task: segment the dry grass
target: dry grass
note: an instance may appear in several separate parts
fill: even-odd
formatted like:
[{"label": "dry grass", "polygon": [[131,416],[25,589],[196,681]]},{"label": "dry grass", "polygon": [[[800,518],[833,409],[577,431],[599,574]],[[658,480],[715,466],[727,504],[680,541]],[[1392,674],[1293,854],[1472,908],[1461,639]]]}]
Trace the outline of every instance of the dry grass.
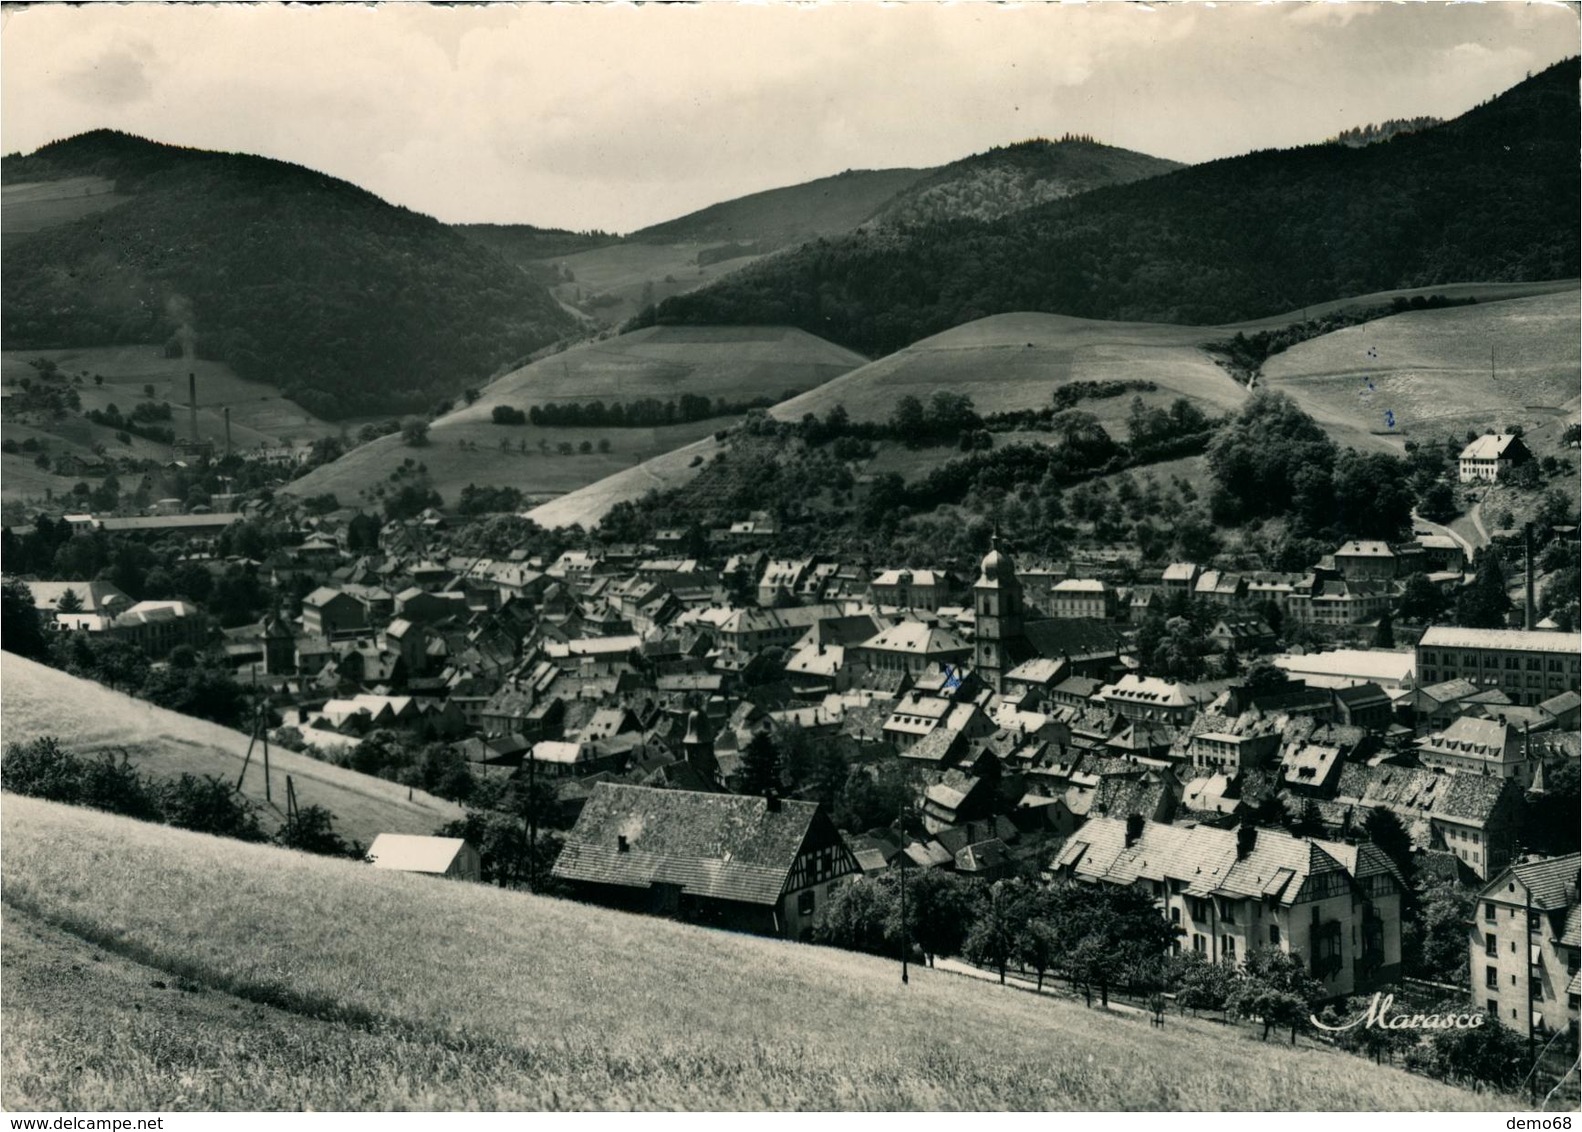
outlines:
[{"label": "dry grass", "polygon": [[[284,1107],[329,1101],[339,1107],[513,1107],[712,1109],[1462,1109],[1496,1101],[1337,1053],[1265,1045],[1209,1024],[1181,1019],[1156,1032],[1142,1018],[1111,1015],[923,969],[903,988],[892,963],[835,951],[723,933],[505,891],[370,870],[364,866],[209,838],[29,799],[7,797],[0,818],[6,849],[0,871],[9,920],[17,910],[173,980],[206,988],[202,996],[148,995],[124,966],[67,975],[57,969],[68,954],[45,933],[5,955],[6,1107]],[[92,1022],[125,1021],[128,1037]],[[195,1038],[192,1017],[209,1019]]]},{"label": "dry grass", "polygon": [[[7,652],[0,654],[0,701],[6,742],[22,742],[52,734],[73,751],[127,750],[143,772],[170,780],[183,773],[212,774],[234,781],[241,771],[248,744],[248,735],[157,707]],[[242,792],[258,805],[263,828],[271,832],[284,821],[285,775],[291,775],[300,805],[322,805],[336,815],[336,831],[366,845],[380,832],[428,834],[440,825],[463,815],[460,806],[416,790],[409,802],[407,787],[338,767],[289,751],[271,748],[272,805],[265,798],[261,752],[255,752]]]},{"label": "dry grass", "polygon": [[1264,364],[1266,386],[1288,392],[1324,425],[1366,430],[1386,430],[1385,411],[1393,412],[1398,433],[1437,439],[1463,430],[1523,422],[1530,428],[1558,417],[1566,405],[1575,403],[1582,364],[1582,328],[1576,291],[1438,310],[1410,312],[1343,330],[1300,344]]},{"label": "dry grass", "polygon": [[[699,251],[719,245],[720,241],[705,243],[656,244],[640,243],[620,244],[542,261],[550,265],[564,264],[574,273],[575,281],[554,286],[551,293],[566,304],[577,305],[579,291],[584,301],[580,308],[603,325],[615,326],[640,312],[648,285],[653,284],[649,301],[655,302],[702,287],[729,273],[755,261],[758,256],[744,256],[699,267],[696,261]],[[599,294],[615,297],[616,303],[594,307],[585,305],[586,299]]]},{"label": "dry grass", "polygon": [[114,207],[131,199],[128,195],[114,193],[114,181],[95,177],[77,177],[57,181],[20,183],[0,187],[0,246],[15,244],[32,233],[76,220],[84,216]]},{"label": "dry grass", "polygon": [[[165,423],[181,437],[187,434],[188,373],[197,375],[199,435],[224,444],[223,408],[230,407],[233,445],[240,448],[279,444],[284,437],[302,441],[337,433],[340,427],[323,421],[280,395],[277,386],[240,379],[223,363],[194,359],[166,359],[159,345],[137,345],[72,349],[8,351],[0,355],[0,372],[8,385],[33,372],[27,361],[36,357],[50,357],[70,376],[86,371],[90,375],[79,388],[84,409],[103,408],[114,402],[125,415],[143,396],[143,386],[152,384],[156,401],[168,401],[173,407],[173,420]],[[105,377],[103,386],[93,384],[94,373]],[[114,452],[119,445],[112,439],[107,442]],[[104,437],[113,438],[113,430],[104,430]]]},{"label": "dry grass", "polygon": [[[359,492],[383,481],[393,467],[409,456],[427,465],[431,483],[450,504],[467,484],[517,487],[530,497],[556,496],[622,476],[592,495],[600,502],[572,501],[560,508],[575,522],[598,518],[617,500],[636,497],[662,482],[668,459],[653,473],[637,468],[709,436],[732,421],[717,419],[659,428],[539,428],[493,425],[490,414],[500,404],[522,409],[543,403],[603,400],[606,404],[644,399],[673,400],[683,393],[739,400],[810,388],[861,365],[864,358],[796,329],[780,327],[655,327],[600,342],[591,342],[529,364],[488,384],[477,402],[435,420],[425,449],[404,448],[399,437],[387,437],[363,447],[291,484],[286,490],[301,496],[333,491],[344,504],[355,501]],[[566,456],[542,454],[540,439],[554,449],[562,442],[600,441],[609,440],[611,452]],[[513,447],[508,454],[498,450],[503,438]]]}]

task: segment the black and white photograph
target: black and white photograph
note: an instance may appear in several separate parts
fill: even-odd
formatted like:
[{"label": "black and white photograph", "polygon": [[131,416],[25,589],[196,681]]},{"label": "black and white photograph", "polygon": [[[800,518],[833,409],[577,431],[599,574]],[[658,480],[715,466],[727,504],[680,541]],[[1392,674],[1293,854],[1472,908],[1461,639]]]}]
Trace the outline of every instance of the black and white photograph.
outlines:
[{"label": "black and white photograph", "polygon": [[1582,5],[1575,3],[595,3],[5,3],[0,18],[0,1098],[10,1128],[121,1132],[342,1126],[341,1113],[1066,1113],[1084,1131],[1113,1113],[1484,1113],[1465,1128],[1566,1130],[1579,1108],[1582,410]]}]

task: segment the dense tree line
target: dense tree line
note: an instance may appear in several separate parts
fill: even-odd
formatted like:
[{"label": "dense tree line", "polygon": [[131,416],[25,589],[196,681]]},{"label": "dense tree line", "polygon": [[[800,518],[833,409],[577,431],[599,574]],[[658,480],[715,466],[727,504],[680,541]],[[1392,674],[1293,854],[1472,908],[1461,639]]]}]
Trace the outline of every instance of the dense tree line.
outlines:
[{"label": "dense tree line", "polygon": [[[91,756],[70,753],[51,735],[27,742],[8,744],[0,768],[0,786],[6,791],[64,804],[77,805],[211,835],[253,842],[269,840],[260,826],[256,805],[221,778],[184,773],[174,780],[162,780],[142,773],[123,750],[118,756],[105,750]],[[334,815],[320,806],[305,807],[271,839],[282,846],[325,855],[361,858],[364,850],[356,842],[347,842],[333,832]]]},{"label": "dense tree line", "polygon": [[[309,411],[329,419],[392,411],[419,411],[570,331],[573,321],[540,287],[496,255],[431,218],[398,208],[355,186],[281,161],[164,146],[105,130],[48,145],[31,156],[5,160],[6,180],[43,180],[82,175],[106,176],[133,201],[35,234],[8,249],[3,291],[3,332],[12,348],[37,348],[123,344],[190,340],[199,357],[224,361],[242,378],[271,382]],[[115,247],[115,263],[104,263],[102,248]]]},{"label": "dense tree line", "polygon": [[1257,318],[1350,295],[1463,280],[1555,279],[1578,275],[1577,61],[1558,64],[1449,124],[1357,150],[1337,144],[1249,154],[1045,204],[993,221],[948,220],[898,232],[863,232],[811,243],[745,268],[706,288],[665,300],[642,320],[664,324],[791,324],[876,357],[964,322],[1005,311],[1048,311],[1081,317],[1210,325]]},{"label": "dense tree line", "polygon": [[1476,298],[1452,299],[1441,295],[1417,296],[1410,297],[1396,296],[1389,304],[1347,308],[1278,328],[1246,333],[1239,330],[1232,338],[1208,343],[1204,348],[1225,356],[1234,371],[1246,376],[1258,373],[1267,359],[1300,343],[1343,328],[1406,312],[1476,304]]},{"label": "dense tree line", "polygon": [[788,389],[778,397],[764,396],[735,401],[685,392],[668,402],[653,398],[607,404],[601,400],[561,403],[553,402],[530,406],[526,412],[511,406],[495,406],[491,418],[496,424],[519,425],[529,422],[536,427],[650,428],[743,414],[751,410],[767,408],[800,392]]},{"label": "dense tree line", "polygon": [[1317,423],[1284,394],[1260,391],[1217,433],[1208,451],[1208,463],[1215,482],[1209,505],[1216,520],[1234,524],[1265,517],[1288,516],[1296,533],[1305,537],[1400,538],[1409,529],[1414,497],[1407,462],[1385,454],[1340,450]]}]

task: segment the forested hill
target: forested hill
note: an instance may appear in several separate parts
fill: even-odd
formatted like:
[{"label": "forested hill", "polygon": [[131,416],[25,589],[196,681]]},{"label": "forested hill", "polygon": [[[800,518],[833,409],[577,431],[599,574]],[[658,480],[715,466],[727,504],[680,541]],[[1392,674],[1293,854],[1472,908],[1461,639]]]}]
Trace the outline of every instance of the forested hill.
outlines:
[{"label": "forested hill", "polygon": [[765,250],[809,239],[844,234],[859,226],[899,193],[931,171],[916,169],[890,169],[882,170],[851,170],[802,184],[769,190],[712,205],[697,212],[634,232],[629,240],[651,244],[732,241],[747,241]]},{"label": "forested hill", "polygon": [[1509,281],[1572,277],[1578,274],[1578,62],[1562,62],[1448,124],[1362,148],[1331,144],[1231,158],[1038,206],[994,221],[953,221],[816,242],[760,262],[706,289],[668,299],[642,320],[677,324],[790,323],[870,355],[884,354],[952,326],[1004,311],[1044,311],[1092,318],[1213,324],[1262,316],[1317,302],[1386,289],[1468,280]]},{"label": "forested hill", "polygon": [[0,162],[0,175],[8,185],[89,176],[111,179],[124,204],[29,235],[6,249],[3,280],[3,334],[8,348],[43,348],[190,341],[200,356],[226,361],[240,376],[271,383],[313,413],[330,418],[425,409],[574,329],[574,321],[538,286],[494,253],[430,218],[393,205],[347,182],[281,161],[162,145],[111,131],[96,131]]},{"label": "forested hill", "polygon": [[1068,136],[1057,141],[1036,139],[996,148],[946,165],[906,188],[875,214],[876,224],[902,226],[956,219],[991,220],[1030,207],[1113,184],[1122,184],[1180,169],[1180,163],[1098,143],[1087,137]]}]

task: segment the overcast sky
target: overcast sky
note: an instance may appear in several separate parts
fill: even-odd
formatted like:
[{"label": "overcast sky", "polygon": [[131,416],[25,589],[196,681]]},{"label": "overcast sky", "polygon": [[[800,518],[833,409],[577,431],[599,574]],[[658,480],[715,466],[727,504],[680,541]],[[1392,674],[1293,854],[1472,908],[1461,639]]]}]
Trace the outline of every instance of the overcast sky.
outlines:
[{"label": "overcast sky", "polygon": [[1188,162],[1321,140],[1344,128],[1397,116],[1454,116],[1578,49],[1576,6],[1500,4],[1284,4],[896,5],[498,6],[486,8],[217,6],[138,3],[5,10],[0,145],[9,154],[101,126],[175,143],[264,154],[328,172],[446,221],[493,221],[626,231],[735,196],[857,168],[934,165],[1015,140],[1079,131],[1120,146]]}]

